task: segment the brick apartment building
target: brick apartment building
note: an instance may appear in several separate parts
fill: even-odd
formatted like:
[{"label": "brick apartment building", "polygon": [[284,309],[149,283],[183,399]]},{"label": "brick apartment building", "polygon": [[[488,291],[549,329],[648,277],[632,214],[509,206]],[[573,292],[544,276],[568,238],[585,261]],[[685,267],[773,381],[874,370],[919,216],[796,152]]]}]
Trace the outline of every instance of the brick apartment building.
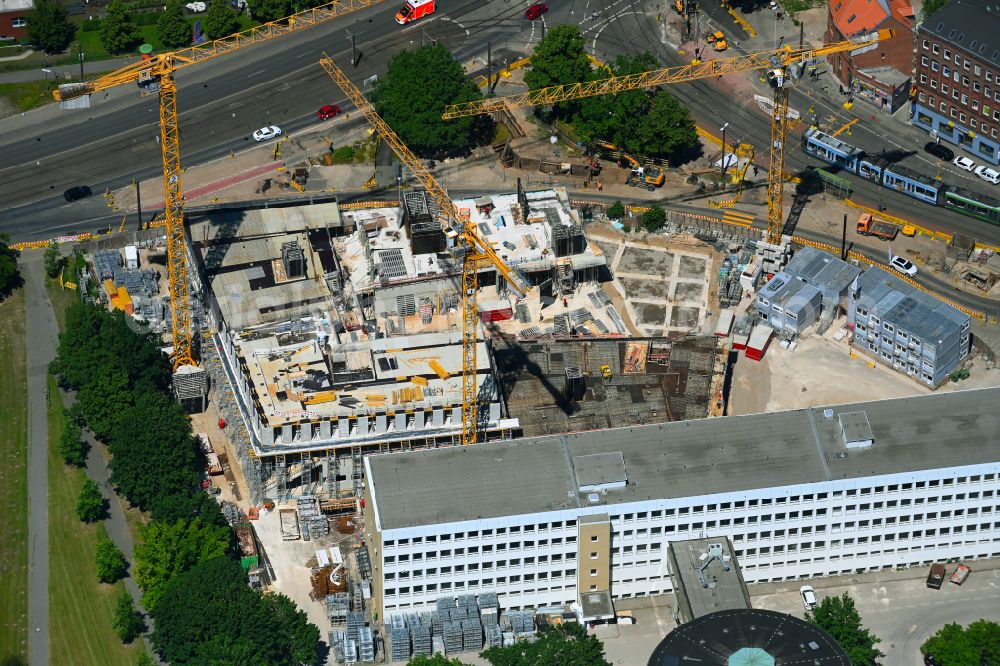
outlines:
[{"label": "brick apartment building", "polygon": [[27,16],[34,6],[34,0],[0,0],[0,41],[12,40],[18,42],[27,40]]},{"label": "brick apartment building", "polygon": [[911,121],[915,125],[929,131],[932,136],[959,146],[980,160],[994,164],[1000,163],[1000,6],[990,5],[984,0],[952,0],[919,25],[915,34],[913,74],[915,92]]},{"label": "brick apartment building", "polygon": [[843,86],[851,90],[854,98],[865,100],[893,114],[907,101],[910,88],[910,73],[912,66],[912,46],[914,13],[909,0],[828,0],[828,24],[824,39],[826,43],[844,41],[854,36],[882,29],[892,29],[896,31],[894,39],[846,52],[831,54],[828,59],[835,75]]}]

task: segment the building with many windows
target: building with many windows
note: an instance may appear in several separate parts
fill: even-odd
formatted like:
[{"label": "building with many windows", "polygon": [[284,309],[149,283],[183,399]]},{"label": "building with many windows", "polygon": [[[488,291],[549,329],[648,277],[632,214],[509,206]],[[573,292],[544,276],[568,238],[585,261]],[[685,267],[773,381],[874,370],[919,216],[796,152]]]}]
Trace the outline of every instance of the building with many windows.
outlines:
[{"label": "building with many windows", "polygon": [[0,0],[0,40],[12,40],[20,42],[28,38],[27,30],[28,15],[34,8],[34,0]]},{"label": "building with many windows", "polygon": [[381,617],[431,609],[440,597],[496,591],[505,610],[575,603],[584,595],[605,592],[614,600],[672,591],[668,549],[675,540],[728,537],[747,583],[777,581],[910,566],[954,558],[1000,557],[1000,413],[1000,389],[986,389],[757,415],[696,420],[366,457],[364,532],[373,570],[373,608]]},{"label": "building with many windows", "polygon": [[834,74],[843,86],[851,90],[853,95],[893,113],[908,100],[912,54],[912,33],[914,13],[909,0],[828,0],[827,30],[824,36],[825,43],[835,43],[882,29],[891,29],[896,32],[893,39],[860,47],[852,51],[834,53],[827,56]]},{"label": "building with many windows", "polygon": [[1000,7],[977,0],[951,0],[917,27],[914,44],[914,95],[911,121],[938,138],[961,147],[980,160],[995,164],[1000,163]]},{"label": "building with many windows", "polygon": [[947,380],[950,373],[957,369],[971,352],[971,317],[932,295],[877,267],[871,267],[857,279],[848,305],[848,327],[854,329],[853,348],[933,388]]}]

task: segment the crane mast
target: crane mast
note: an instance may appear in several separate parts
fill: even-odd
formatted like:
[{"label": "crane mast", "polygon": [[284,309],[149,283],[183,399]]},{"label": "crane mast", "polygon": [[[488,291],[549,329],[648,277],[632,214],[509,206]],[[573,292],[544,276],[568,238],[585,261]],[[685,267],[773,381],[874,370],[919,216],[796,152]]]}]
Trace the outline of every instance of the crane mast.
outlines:
[{"label": "crane mast", "polygon": [[481,263],[490,263],[513,289],[521,295],[526,294],[528,287],[524,279],[503,261],[488,242],[481,237],[470,222],[462,216],[444,188],[438,184],[430,173],[400,138],[378,114],[363,94],[325,53],[320,63],[334,81],[362,113],[380,136],[421,184],[447,220],[463,252],[462,261],[462,445],[476,444],[479,428],[478,416],[477,369],[477,333],[479,322],[477,307],[478,271]]},{"label": "crane mast", "polygon": [[267,23],[220,39],[152,57],[129,65],[90,81],[60,85],[52,94],[57,101],[65,101],[128,83],[138,84],[141,94],[158,94],[160,123],[161,155],[163,169],[168,278],[172,312],[173,366],[175,371],[184,366],[197,366],[194,348],[191,320],[183,211],[184,198],[181,180],[182,176],[176,84],[173,76],[177,69],[238,50],[250,45],[266,41],[378,4],[384,0],[335,0],[323,5],[294,14],[286,19]]},{"label": "crane mast", "polygon": [[788,86],[799,77],[801,67],[806,61],[833,53],[852,50],[892,38],[895,33],[890,28],[853,37],[848,40],[818,47],[797,49],[787,45],[780,48],[733,57],[702,62],[697,61],[685,65],[579,83],[552,86],[509,96],[472,101],[446,107],[443,118],[450,119],[495,112],[505,108],[509,109],[543,105],[670,84],[684,83],[727,74],[767,69],[769,79],[774,89],[774,101],[771,113],[771,141],[768,174],[768,205],[767,242],[779,245],[783,227],[782,190],[789,93]]}]

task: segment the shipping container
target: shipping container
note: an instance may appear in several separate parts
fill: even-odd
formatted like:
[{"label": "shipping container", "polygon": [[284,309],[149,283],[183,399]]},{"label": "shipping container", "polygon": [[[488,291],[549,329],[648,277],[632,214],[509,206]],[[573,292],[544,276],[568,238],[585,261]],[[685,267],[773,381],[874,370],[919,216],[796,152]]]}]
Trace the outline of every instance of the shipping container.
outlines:
[{"label": "shipping container", "polygon": [[734,322],[735,316],[733,311],[729,309],[725,309],[720,312],[718,322],[715,331],[715,335],[719,337],[728,337],[732,328]]},{"label": "shipping container", "polygon": [[762,324],[757,324],[751,333],[746,346],[746,357],[753,360],[761,360],[766,352],[773,336],[774,330],[769,326]]}]

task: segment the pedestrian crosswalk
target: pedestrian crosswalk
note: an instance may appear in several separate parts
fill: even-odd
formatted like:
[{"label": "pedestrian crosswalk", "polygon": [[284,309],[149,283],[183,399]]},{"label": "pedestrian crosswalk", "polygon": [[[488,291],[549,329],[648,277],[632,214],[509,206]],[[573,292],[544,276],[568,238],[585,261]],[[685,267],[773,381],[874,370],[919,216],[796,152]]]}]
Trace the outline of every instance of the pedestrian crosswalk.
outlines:
[{"label": "pedestrian crosswalk", "polygon": [[740,226],[753,226],[755,215],[732,210],[728,210],[723,213],[722,220],[723,223],[732,224]]}]

